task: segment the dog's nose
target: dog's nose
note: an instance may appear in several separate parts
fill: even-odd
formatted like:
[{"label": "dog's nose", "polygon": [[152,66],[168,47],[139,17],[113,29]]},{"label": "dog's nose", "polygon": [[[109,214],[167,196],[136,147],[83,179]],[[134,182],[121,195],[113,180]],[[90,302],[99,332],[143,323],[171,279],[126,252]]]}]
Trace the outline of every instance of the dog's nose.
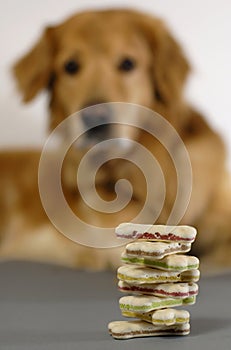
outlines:
[{"label": "dog's nose", "polygon": [[109,105],[105,104],[98,104],[100,103],[93,105],[82,110],[81,115],[84,127],[87,129],[87,137],[89,138],[102,139],[109,135],[110,129],[110,125],[111,113]]}]

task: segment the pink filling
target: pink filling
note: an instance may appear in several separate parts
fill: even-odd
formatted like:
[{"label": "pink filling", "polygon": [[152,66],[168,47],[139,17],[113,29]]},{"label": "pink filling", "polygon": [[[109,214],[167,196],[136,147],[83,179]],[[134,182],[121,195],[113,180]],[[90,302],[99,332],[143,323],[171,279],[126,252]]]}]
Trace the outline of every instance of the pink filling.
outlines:
[{"label": "pink filling", "polygon": [[166,291],[162,290],[154,289],[144,288],[136,286],[137,287],[131,286],[130,287],[126,287],[120,288],[120,290],[127,291],[134,291],[146,293],[153,293],[153,292],[164,295],[176,297],[187,297],[192,295],[196,295],[197,293],[197,291],[192,291],[185,293],[177,292],[167,293]]},{"label": "pink filling", "polygon": [[194,239],[188,238],[183,238],[172,233],[164,234],[160,234],[159,232],[151,233],[146,232],[144,233],[137,233],[137,231],[133,231],[130,235],[121,234],[117,234],[118,237],[124,238],[135,239],[133,238],[140,239],[159,239],[163,240],[180,241],[191,241]]}]

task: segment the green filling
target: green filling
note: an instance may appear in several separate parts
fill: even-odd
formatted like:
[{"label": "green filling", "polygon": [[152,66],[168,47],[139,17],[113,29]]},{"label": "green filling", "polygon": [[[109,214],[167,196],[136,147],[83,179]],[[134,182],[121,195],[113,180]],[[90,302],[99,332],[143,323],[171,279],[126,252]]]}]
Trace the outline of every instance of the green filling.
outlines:
[{"label": "green filling", "polygon": [[197,297],[194,296],[190,297],[183,299],[183,304],[191,304],[195,302],[196,298]]},{"label": "green filling", "polygon": [[121,304],[120,302],[120,309],[123,310],[139,311],[150,310],[148,311],[153,310],[160,307],[171,306],[178,306],[182,304],[183,302],[184,301],[177,299],[179,300],[168,300],[164,302],[163,301],[150,303],[152,304],[150,305],[143,305],[139,306],[127,304]]},{"label": "green filling", "polygon": [[146,277],[142,278],[138,277],[137,278],[128,276],[118,273],[117,275],[118,279],[125,281],[130,281],[130,282],[134,281],[143,282],[163,282],[161,281],[168,282],[176,282],[180,281],[180,277],[176,276],[166,276],[150,277]]},{"label": "green filling", "polygon": [[134,311],[132,312],[139,311],[150,311],[160,307],[173,306],[179,306],[183,304],[191,304],[195,302],[196,298],[194,295],[193,297],[189,297],[184,299],[176,299],[156,302],[151,303],[151,305],[143,305],[139,306],[128,304],[124,304],[120,303],[120,309],[123,310]]},{"label": "green filling", "polygon": [[172,266],[160,261],[152,260],[145,258],[132,257],[126,258],[123,257],[121,261],[135,264],[150,265],[156,267],[161,267],[165,268],[169,270],[175,270],[179,271],[184,270],[187,268],[187,270],[196,269],[198,268],[198,264],[185,266],[181,267],[182,266]]}]

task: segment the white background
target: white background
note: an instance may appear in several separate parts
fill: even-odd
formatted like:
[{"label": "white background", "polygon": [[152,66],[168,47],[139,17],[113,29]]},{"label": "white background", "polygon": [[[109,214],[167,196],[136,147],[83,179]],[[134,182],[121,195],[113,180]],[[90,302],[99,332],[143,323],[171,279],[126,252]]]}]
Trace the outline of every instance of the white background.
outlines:
[{"label": "white background", "polygon": [[0,28],[0,147],[41,145],[45,139],[46,119],[48,113],[46,107],[46,96],[42,94],[35,101],[28,105],[21,104],[10,70],[12,63],[28,50],[38,37],[45,26],[58,23],[70,15],[80,10],[104,7],[129,7],[142,10],[165,19],[175,36],[182,45],[191,63],[193,70],[187,86],[186,93],[188,100],[206,115],[211,124],[222,134],[226,141],[229,152],[228,162],[231,167],[231,123],[230,118],[231,94],[231,2],[227,0],[128,0],[121,1],[105,0],[41,0],[37,1],[27,0],[8,0],[1,1],[0,10],[1,15]]}]

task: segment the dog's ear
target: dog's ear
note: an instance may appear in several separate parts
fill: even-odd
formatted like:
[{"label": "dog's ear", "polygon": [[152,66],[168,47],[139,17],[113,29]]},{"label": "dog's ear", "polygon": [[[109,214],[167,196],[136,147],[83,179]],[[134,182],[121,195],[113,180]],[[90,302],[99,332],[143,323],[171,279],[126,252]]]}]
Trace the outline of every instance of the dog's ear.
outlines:
[{"label": "dog's ear", "polygon": [[13,68],[13,72],[18,84],[18,86],[23,96],[23,101],[27,102],[33,99],[42,89],[47,87],[49,83],[51,77],[52,69],[52,61],[54,49],[53,44],[53,28],[48,26],[39,40],[32,49],[15,64]]},{"label": "dog's ear", "polygon": [[144,15],[137,23],[147,40],[150,47],[152,56],[151,73],[153,80],[154,89],[156,100],[164,104],[168,104],[181,97],[183,87],[190,68],[187,60],[179,45],[171,35],[161,20]]}]

